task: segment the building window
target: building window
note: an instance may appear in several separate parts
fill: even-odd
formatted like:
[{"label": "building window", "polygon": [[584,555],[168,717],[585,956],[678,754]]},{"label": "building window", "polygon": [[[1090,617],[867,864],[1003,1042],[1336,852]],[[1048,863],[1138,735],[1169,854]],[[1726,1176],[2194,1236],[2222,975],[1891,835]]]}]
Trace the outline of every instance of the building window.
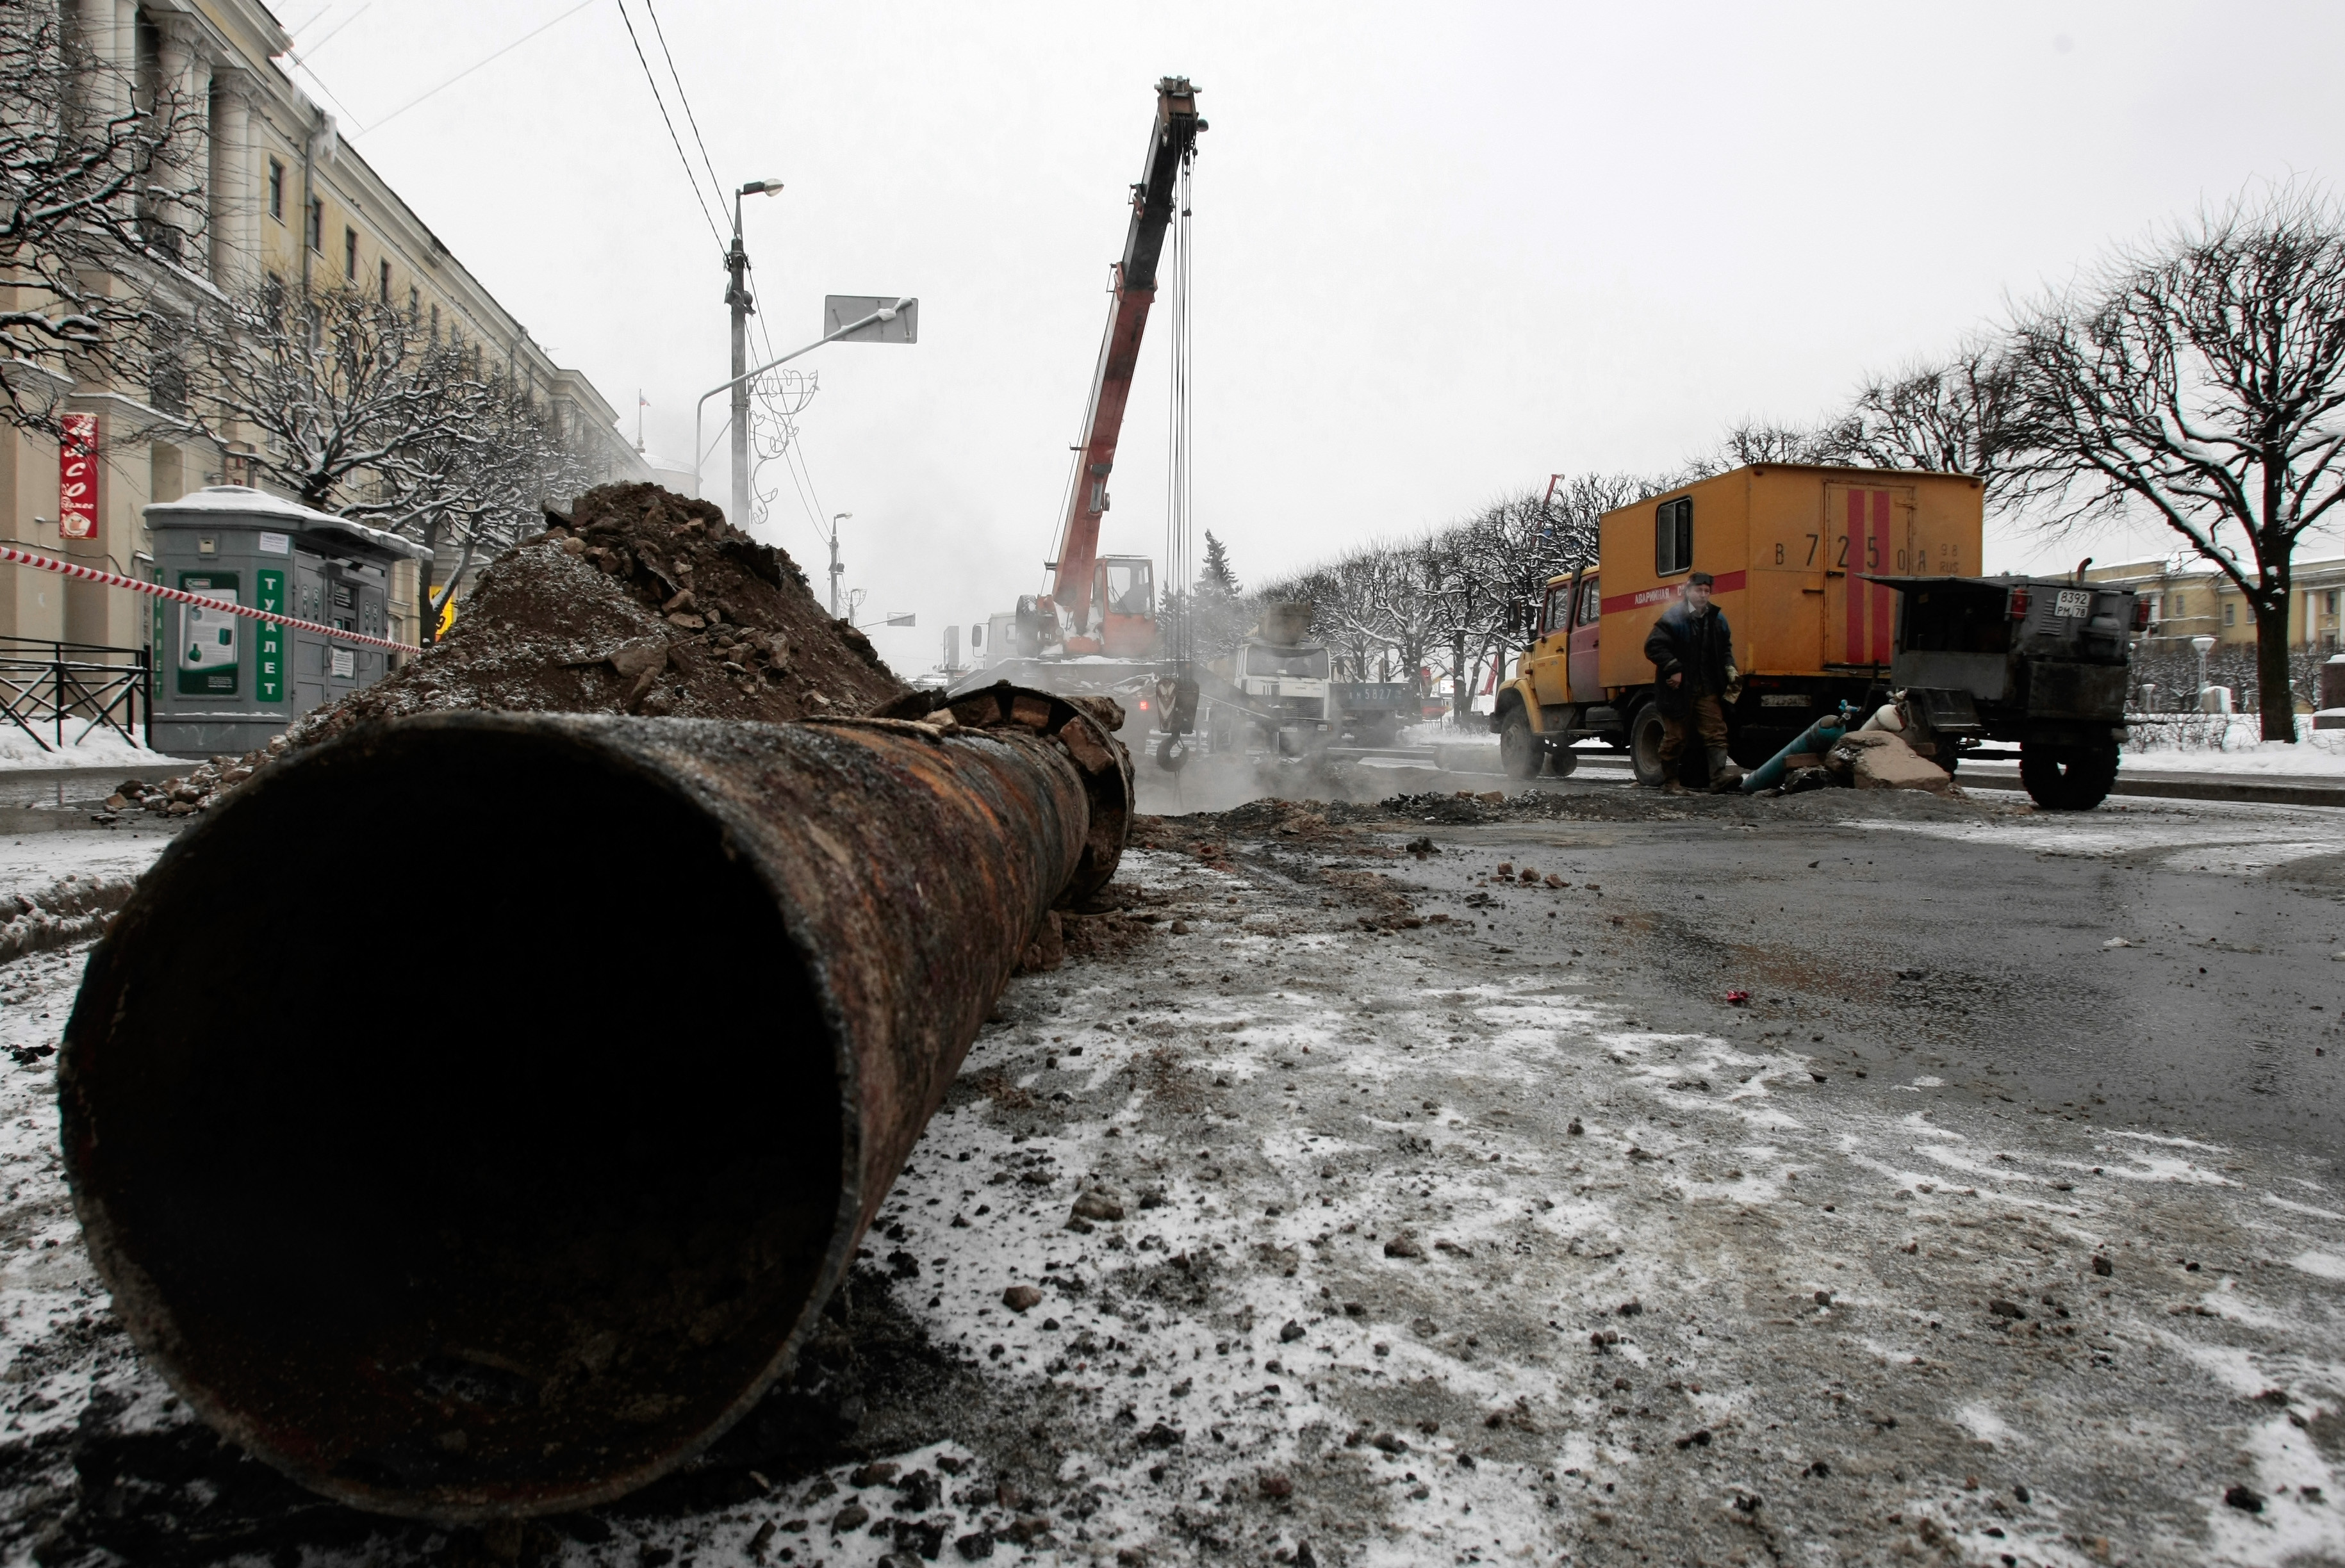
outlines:
[{"label": "building window", "polygon": [[2237,606],[2236,602],[2228,602],[2223,604],[2222,622],[2225,627],[2234,627],[2237,623],[2236,619]]},{"label": "building window", "polygon": [[2322,597],[2324,612],[2331,618],[2336,617],[2339,612],[2340,597],[2339,591],[2328,591]]},{"label": "building window", "polygon": [[414,286],[410,286],[407,308],[407,320],[411,328],[417,324],[420,319],[420,292]]},{"label": "building window", "polygon": [[269,215],[281,225],[284,217],[284,185],[286,167],[281,162],[273,157],[269,159],[268,191]]},{"label": "building window", "polygon": [[357,272],[359,237],[355,228],[345,228],[345,278],[347,282],[355,282]]},{"label": "building window", "polygon": [[2187,599],[2185,594],[2178,592],[2171,595],[2171,615],[2178,620],[2183,619],[2187,612]]},{"label": "building window", "polygon": [[436,346],[440,337],[440,309],[436,302],[430,307],[430,341]]},{"label": "building window", "polygon": [[322,198],[311,197],[308,204],[306,225],[306,242],[310,250],[322,253]]},{"label": "building window", "polygon": [[386,258],[379,262],[379,293],[381,302],[387,306],[391,303],[391,265]]},{"label": "building window", "polygon": [[1693,550],[1693,510],[1690,497],[1683,497],[1659,504],[1656,515],[1656,572],[1665,576],[1691,571]]}]

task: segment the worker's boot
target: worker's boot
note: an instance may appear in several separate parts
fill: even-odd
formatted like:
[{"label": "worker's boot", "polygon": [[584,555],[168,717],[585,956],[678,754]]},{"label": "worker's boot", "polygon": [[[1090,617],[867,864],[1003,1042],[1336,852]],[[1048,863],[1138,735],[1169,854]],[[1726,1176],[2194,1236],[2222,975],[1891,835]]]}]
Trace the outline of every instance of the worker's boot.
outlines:
[{"label": "worker's boot", "polygon": [[1744,770],[1733,763],[1724,749],[1715,749],[1709,753],[1708,757],[1711,777],[1711,789],[1712,793],[1722,793],[1738,788],[1744,775]]}]

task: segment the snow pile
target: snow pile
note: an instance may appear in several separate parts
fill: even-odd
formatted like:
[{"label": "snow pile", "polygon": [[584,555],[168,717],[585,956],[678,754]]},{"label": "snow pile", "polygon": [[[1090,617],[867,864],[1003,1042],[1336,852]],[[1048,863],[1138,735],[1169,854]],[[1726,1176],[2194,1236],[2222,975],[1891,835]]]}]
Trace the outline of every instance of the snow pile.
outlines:
[{"label": "snow pile", "polygon": [[72,731],[85,721],[76,720],[67,724],[64,745],[58,745],[54,730],[43,734],[37,743],[20,727],[13,724],[0,725],[0,770],[95,769],[168,764],[174,759],[102,726],[76,741]]}]

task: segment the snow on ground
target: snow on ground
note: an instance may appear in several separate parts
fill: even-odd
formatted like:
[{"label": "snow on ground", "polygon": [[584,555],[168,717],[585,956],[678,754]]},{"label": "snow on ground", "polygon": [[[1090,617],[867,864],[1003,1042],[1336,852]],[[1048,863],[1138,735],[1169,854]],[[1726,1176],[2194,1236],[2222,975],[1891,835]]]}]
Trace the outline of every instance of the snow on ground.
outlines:
[{"label": "snow on ground", "polygon": [[161,832],[95,829],[72,829],[0,835],[0,903],[19,893],[30,895],[69,876],[103,879],[134,877],[142,873],[168,841],[168,835]]},{"label": "snow on ground", "polygon": [[2258,715],[2235,716],[2216,744],[2170,744],[2171,727],[2137,724],[2124,750],[2122,767],[2128,772],[2164,771],[2252,775],[2345,775],[2345,729],[2315,730],[2310,715],[2299,715],[2297,742],[2262,742]]},{"label": "snow on ground", "polygon": [[0,771],[43,770],[154,766],[169,764],[175,759],[121,736],[112,730],[101,728],[76,741],[74,723],[67,723],[61,746],[55,729],[44,730],[37,743],[20,727],[13,724],[0,726]]},{"label": "snow on ground", "polygon": [[[1602,905],[1561,899],[1553,945],[1516,954],[1467,934],[1470,906],[1414,887],[1390,841],[1242,846],[1222,860],[1134,851],[1121,877],[1163,922],[1135,953],[1016,980],[889,1197],[840,1331],[812,1348],[794,1397],[850,1436],[725,1472],[549,1526],[468,1541],[315,1508],[252,1536],[189,1536],[171,1560],[209,1561],[191,1542],[312,1564],[435,1556],[592,1563],[1873,1563],[2278,1564],[2345,1558],[2345,1337],[2340,1334],[2345,1200],[2321,1164],[2192,1138],[1989,1113],[1925,1076],[1867,1099],[1785,1033],[1737,1040],[1641,1027],[1605,989]],[[186,1416],[128,1353],[78,1246],[56,1152],[51,1056],[81,966],[78,953],[0,966],[0,1479],[21,1556],[35,1525],[90,1551],[140,1537],[97,1504],[109,1495],[161,1520],[228,1508],[212,1472],[188,1481]],[[2043,847],[2103,853],[2091,818]]]},{"label": "snow on ground", "polygon": [[2034,814],[1971,822],[1879,817],[1852,818],[1841,825],[1864,832],[1920,834],[1961,843],[2010,845],[2049,857],[2122,860],[2134,865],[2162,865],[2170,869],[2249,876],[2300,860],[2345,854],[2345,814],[2328,809],[2276,813],[2254,805],[2194,802],[2186,808],[2163,809],[2148,801],[2122,801],[2088,814]]}]

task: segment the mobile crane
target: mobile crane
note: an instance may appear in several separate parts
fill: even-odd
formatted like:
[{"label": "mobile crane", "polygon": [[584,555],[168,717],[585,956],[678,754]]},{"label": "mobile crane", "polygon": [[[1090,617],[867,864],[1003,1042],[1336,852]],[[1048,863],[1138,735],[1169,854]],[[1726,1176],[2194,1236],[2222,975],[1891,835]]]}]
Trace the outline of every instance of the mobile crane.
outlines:
[{"label": "mobile crane", "polygon": [[[1052,576],[1049,593],[1020,599],[1015,618],[995,617],[991,631],[998,646],[981,651],[984,680],[1011,678],[1060,689],[1100,690],[1144,683],[1161,650],[1153,562],[1147,556],[1100,555],[1099,543],[1121,432],[1183,169],[1195,156],[1197,137],[1208,127],[1196,112],[1196,89],[1184,76],[1162,78],[1142,178],[1132,188],[1132,212],[1122,256],[1115,267],[1110,315],[1091,381],[1054,559],[1044,564]],[[1020,665],[1017,673],[1000,669],[1004,662]]]}]

